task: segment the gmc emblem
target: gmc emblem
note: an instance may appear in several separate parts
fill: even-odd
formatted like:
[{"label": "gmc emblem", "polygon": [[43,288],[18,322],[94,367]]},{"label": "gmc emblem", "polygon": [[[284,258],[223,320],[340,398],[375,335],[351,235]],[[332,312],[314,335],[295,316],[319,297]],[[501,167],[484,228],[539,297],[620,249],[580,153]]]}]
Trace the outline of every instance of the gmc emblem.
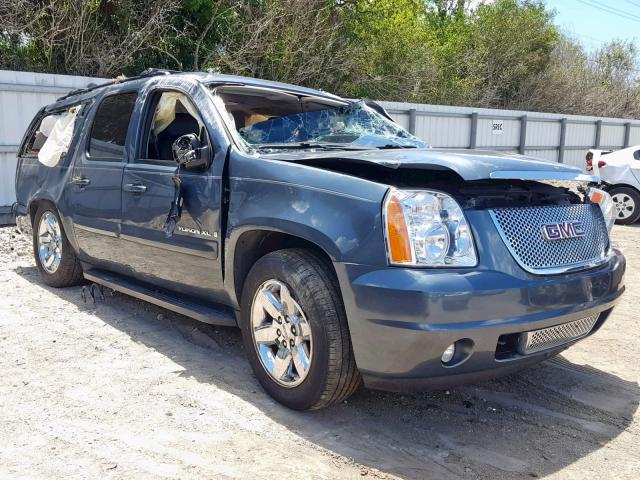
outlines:
[{"label": "gmc emblem", "polygon": [[568,222],[545,224],[541,225],[544,238],[547,240],[555,240],[582,237],[586,234],[582,221],[570,221]]}]

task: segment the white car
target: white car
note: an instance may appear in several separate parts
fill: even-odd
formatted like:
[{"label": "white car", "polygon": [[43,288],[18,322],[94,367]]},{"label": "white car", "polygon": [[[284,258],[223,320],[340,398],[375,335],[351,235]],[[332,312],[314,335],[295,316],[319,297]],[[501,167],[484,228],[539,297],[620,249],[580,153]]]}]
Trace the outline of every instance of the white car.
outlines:
[{"label": "white car", "polygon": [[638,145],[615,151],[591,149],[586,155],[587,170],[600,177],[602,182],[602,188],[608,191],[612,197],[614,203],[616,215],[616,224],[632,224],[640,218],[640,145]]}]

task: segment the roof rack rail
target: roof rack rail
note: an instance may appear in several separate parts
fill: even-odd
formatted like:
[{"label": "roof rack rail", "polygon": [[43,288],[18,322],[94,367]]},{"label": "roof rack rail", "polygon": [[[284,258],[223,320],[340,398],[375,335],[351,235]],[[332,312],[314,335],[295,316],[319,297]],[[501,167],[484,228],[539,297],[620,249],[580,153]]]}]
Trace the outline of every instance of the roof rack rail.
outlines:
[{"label": "roof rack rail", "polygon": [[143,78],[162,75],[169,75],[183,72],[173,70],[152,68],[148,68],[136,76],[123,78],[123,79],[116,78],[110,81],[96,85],[94,84],[87,87],[73,90],[63,96],[56,100],[60,101],[68,98],[74,96],[89,92],[103,87],[127,82]]}]

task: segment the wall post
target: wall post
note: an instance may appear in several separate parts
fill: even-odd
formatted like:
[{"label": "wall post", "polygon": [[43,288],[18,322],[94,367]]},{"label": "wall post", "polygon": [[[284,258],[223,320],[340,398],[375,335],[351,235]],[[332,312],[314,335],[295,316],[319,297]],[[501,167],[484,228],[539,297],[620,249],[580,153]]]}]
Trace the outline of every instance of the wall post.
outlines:
[{"label": "wall post", "polygon": [[558,155],[558,163],[564,163],[564,159],[566,142],[566,140],[567,118],[562,118],[560,121],[560,135]]},{"label": "wall post", "polygon": [[631,122],[627,122],[626,124],[625,122],[624,142],[624,148],[630,147]]},{"label": "wall post", "polygon": [[409,111],[409,132],[413,135],[417,134],[416,133],[416,122],[417,112],[415,108],[411,108]]},{"label": "wall post", "polygon": [[471,122],[470,135],[469,148],[474,150],[477,146],[477,139],[478,117],[478,113],[474,111],[471,115]]},{"label": "wall post", "polygon": [[527,115],[523,115],[520,119],[521,124],[520,131],[520,138],[519,147],[518,149],[519,153],[524,155],[526,151],[526,142],[527,120]]},{"label": "wall post", "polygon": [[596,122],[595,143],[594,147],[597,149],[600,148],[601,142],[601,140],[602,120],[597,120]]}]

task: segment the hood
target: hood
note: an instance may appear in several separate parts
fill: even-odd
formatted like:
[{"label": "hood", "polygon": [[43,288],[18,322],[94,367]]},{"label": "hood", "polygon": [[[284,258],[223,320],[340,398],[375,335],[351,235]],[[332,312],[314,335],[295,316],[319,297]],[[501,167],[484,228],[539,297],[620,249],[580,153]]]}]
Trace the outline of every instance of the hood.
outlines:
[{"label": "hood", "polygon": [[322,166],[323,160],[377,165],[391,169],[449,170],[454,172],[467,181],[490,179],[548,180],[572,180],[586,182],[599,181],[598,177],[583,174],[580,169],[562,164],[546,162],[522,155],[480,150],[428,149],[363,150],[311,151],[283,152],[265,155],[263,157],[295,162],[306,163]]}]

